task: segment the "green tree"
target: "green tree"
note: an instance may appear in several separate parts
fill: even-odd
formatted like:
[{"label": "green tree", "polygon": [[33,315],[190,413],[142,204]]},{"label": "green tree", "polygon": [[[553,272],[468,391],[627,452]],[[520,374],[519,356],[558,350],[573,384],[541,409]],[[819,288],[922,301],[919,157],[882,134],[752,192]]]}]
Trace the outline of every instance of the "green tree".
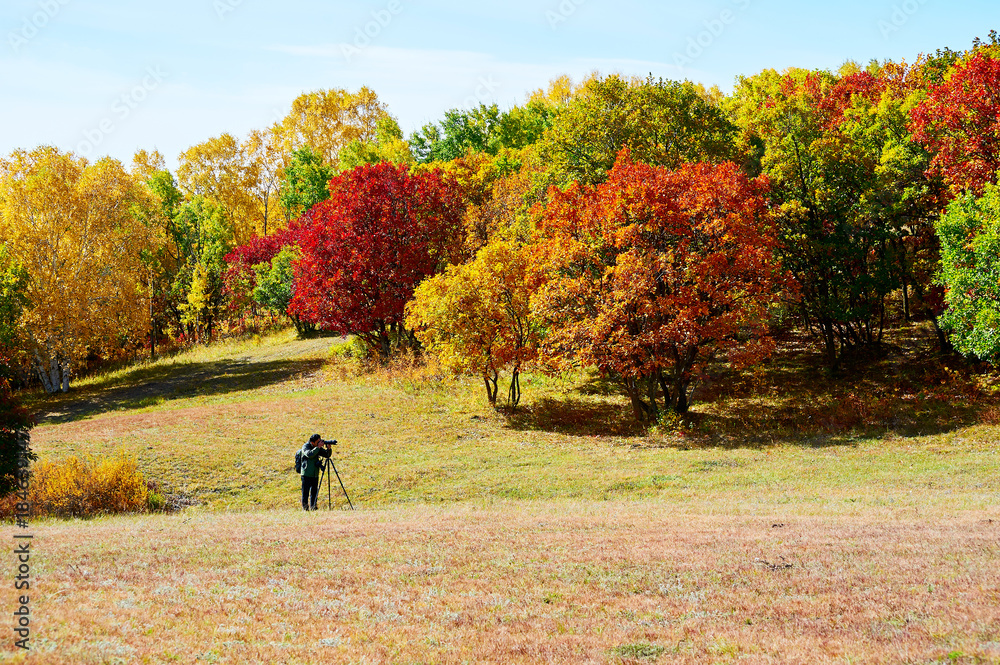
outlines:
[{"label": "green tree", "polygon": [[430,123],[411,135],[409,143],[416,160],[421,163],[446,162],[460,158],[470,152],[497,155],[503,150],[517,150],[537,143],[551,124],[554,113],[552,107],[540,101],[532,101],[524,106],[517,106],[503,113],[496,104],[488,105],[483,104],[471,110],[452,109],[446,112],[443,120],[439,123]]},{"label": "green tree", "polygon": [[446,111],[444,119],[438,124],[428,124],[411,136],[410,144],[419,162],[426,163],[437,161],[451,161],[464,155],[468,152],[487,152],[491,137],[499,123],[500,113],[498,106],[481,104],[478,108],[470,110],[453,109]]},{"label": "green tree", "polygon": [[497,155],[502,149],[519,150],[537,144],[554,121],[556,110],[552,105],[537,101],[530,101],[522,106],[515,106],[501,116],[490,146],[490,151]]},{"label": "green tree", "polygon": [[358,139],[348,144],[341,150],[337,170],[341,172],[353,169],[364,164],[375,164],[384,161],[396,164],[414,164],[410,146],[403,138],[403,134],[397,122],[394,118],[387,116],[378,121],[376,127],[376,136],[374,141]]},{"label": "green tree", "polygon": [[28,273],[22,266],[14,261],[5,245],[0,243],[0,348],[6,347],[10,348],[13,344],[22,311],[30,304],[27,298],[28,278]]},{"label": "green tree", "polygon": [[[14,340],[16,328],[23,309],[29,304],[25,296],[28,284],[28,276],[25,270],[13,261],[4,245],[0,243],[0,500],[16,489],[19,459],[22,452],[19,448],[20,442],[27,439],[27,433],[32,423],[28,414],[11,391],[9,380],[16,364]],[[28,461],[35,459],[35,455],[28,450]]]},{"label": "green tree", "polygon": [[925,96],[926,84],[919,66],[888,62],[871,69],[880,93],[876,95],[854,94],[837,128],[867,155],[872,168],[866,183],[869,188],[858,197],[858,216],[885,230],[889,242],[884,251],[889,260],[894,285],[899,287],[904,320],[909,323],[914,316],[929,319],[937,325],[937,304],[931,292],[940,257],[934,226],[948,196],[945,180],[931,173],[932,154],[916,140],[910,129],[911,112]]},{"label": "green tree", "polygon": [[575,180],[585,184],[595,184],[604,181],[622,149],[628,148],[635,160],[675,169],[683,163],[700,161],[719,162],[734,158],[735,130],[720,107],[705,96],[695,84],[657,79],[626,79],[616,74],[604,78],[595,77],[585,82],[559,111],[541,143],[542,153],[561,184]]},{"label": "green tree", "polygon": [[147,278],[148,296],[150,300],[150,354],[155,356],[155,346],[162,332],[167,329],[172,318],[176,329],[180,329],[179,314],[179,302],[171,297],[175,281],[187,262],[179,246],[179,235],[175,226],[175,219],[184,200],[184,196],[179,189],[173,175],[163,167],[162,159],[152,164],[144,163],[146,155],[139,151],[134,162],[133,173],[142,180],[152,200],[152,205],[145,211],[146,223],[154,234],[154,241],[142,257],[148,271]]},{"label": "green tree", "polygon": [[987,183],[982,197],[977,198],[970,192],[953,201],[937,225],[942,252],[940,282],[946,289],[947,308],[942,318],[942,326],[951,332],[951,339],[956,349],[965,355],[993,362],[1000,361],[1000,234],[1000,187]]},{"label": "green tree", "polygon": [[181,314],[181,322],[188,330],[192,331],[196,342],[200,342],[205,334],[209,317],[208,309],[211,301],[211,297],[208,271],[203,264],[199,263],[194,266],[193,272],[185,303],[180,304]]},{"label": "green tree", "polygon": [[17,488],[20,460],[24,455],[30,463],[38,457],[29,449],[22,451],[21,446],[28,443],[28,432],[33,424],[29,413],[21,405],[11,390],[8,376],[10,371],[11,363],[9,353],[10,349],[0,342],[0,498],[6,497]]},{"label": "green tree", "polygon": [[180,264],[170,288],[168,300],[175,309],[172,318],[177,328],[176,333],[185,333],[187,337],[195,339],[210,339],[224,312],[225,301],[223,276],[226,269],[225,257],[234,245],[231,225],[222,208],[202,197],[197,197],[181,205],[173,221],[172,228],[180,260]]},{"label": "green tree", "polygon": [[280,201],[289,220],[297,218],[317,204],[329,198],[328,184],[335,173],[334,167],[324,163],[321,154],[307,146],[294,151],[291,162],[287,168],[280,189]]},{"label": "green tree", "polygon": [[781,74],[771,70],[741,80],[729,104],[735,123],[765,149],[759,164],[772,183],[772,198],[782,233],[782,260],[797,278],[803,319],[823,340],[829,369],[838,368],[846,351],[881,343],[887,319],[886,299],[895,289],[927,286],[928,274],[919,268],[934,257],[935,248],[922,245],[928,238],[941,187],[925,175],[930,155],[911,139],[906,117],[918,94],[905,67],[888,67],[838,76],[828,72],[796,70]]},{"label": "green tree", "polygon": [[279,315],[290,316],[298,334],[302,336],[315,331],[315,326],[302,320],[298,316],[289,313],[289,306],[293,295],[294,273],[293,265],[299,256],[299,249],[294,245],[286,245],[271,261],[254,265],[253,269],[256,274],[256,285],[252,293],[253,300],[261,306]]}]

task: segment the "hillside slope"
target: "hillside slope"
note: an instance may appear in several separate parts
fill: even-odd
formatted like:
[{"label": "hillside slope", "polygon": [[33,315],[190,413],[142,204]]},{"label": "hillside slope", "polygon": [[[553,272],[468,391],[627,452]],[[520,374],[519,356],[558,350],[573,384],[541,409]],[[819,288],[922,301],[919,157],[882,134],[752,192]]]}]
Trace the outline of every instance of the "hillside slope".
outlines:
[{"label": "hillside slope", "polygon": [[[927,407],[926,434],[889,431],[786,436],[763,433],[754,423],[736,424],[728,436],[635,432],[623,400],[583,377],[524,377],[525,406],[516,413],[497,413],[488,407],[475,380],[443,377],[431,370],[402,367],[391,372],[357,373],[329,349],[345,342],[336,339],[296,340],[287,332],[264,340],[214,346],[86,382],[68,396],[37,402],[42,418],[31,439],[42,457],[59,458],[70,454],[107,455],[120,449],[137,456],[147,477],[175,496],[214,508],[267,508],[296,505],[298,481],[292,468],[294,452],[313,431],[340,440],[334,461],[354,501],[365,507],[400,503],[506,499],[650,497],[708,505],[731,511],[753,506],[803,502],[824,513],[850,502],[890,505],[984,507],[994,503],[1000,469],[996,425],[963,424],[961,408]],[[772,406],[753,394],[696,404],[696,416],[724,426],[732,413],[715,414],[722,408],[751,410],[760,414],[788,409],[789,397],[774,397]],[[789,359],[777,358],[772,367],[776,381],[787,381]],[[797,396],[807,409],[816,401]]]},{"label": "hillside slope", "polygon": [[[29,657],[0,644],[3,662],[59,664],[211,662],[590,663],[802,663],[1000,663],[998,427],[932,405],[921,422],[928,432],[822,432],[786,437],[778,430],[732,430],[725,436],[695,431],[641,433],[632,430],[624,403],[589,377],[525,377],[525,407],[515,414],[488,409],[476,382],[403,366],[366,375],[331,350],[340,340],[298,341],[286,334],[263,340],[214,346],[83,382],[68,396],[33,402],[44,415],[32,438],[42,457],[135,453],[145,474],[177,497],[196,504],[179,513],[32,523],[33,649]],[[314,430],[340,441],[335,460],[357,511],[347,511],[334,483],[331,510],[308,514],[298,510],[298,480],[291,469],[294,450]],[[758,410],[763,423],[771,406],[750,395],[699,403],[696,415],[718,425],[739,409]],[[776,411],[803,396],[769,388]],[[713,390],[743,391],[738,379],[719,377]],[[790,376],[788,358],[773,363],[774,381]]]}]

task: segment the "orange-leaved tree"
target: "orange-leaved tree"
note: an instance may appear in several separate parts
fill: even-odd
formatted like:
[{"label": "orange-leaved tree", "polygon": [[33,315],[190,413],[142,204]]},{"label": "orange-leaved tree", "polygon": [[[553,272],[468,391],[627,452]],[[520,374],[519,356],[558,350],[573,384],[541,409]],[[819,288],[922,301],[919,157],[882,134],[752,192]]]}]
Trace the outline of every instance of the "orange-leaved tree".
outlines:
[{"label": "orange-leaved tree", "polygon": [[622,151],[606,182],[592,187],[574,183],[564,191],[552,189],[549,202],[539,221],[533,261],[543,280],[533,300],[533,311],[548,327],[543,353],[549,359],[596,367],[604,375],[619,381],[640,423],[656,422],[663,407],[682,414],[689,410],[691,385],[705,362],[721,353],[740,363],[752,363],[767,354],[774,345],[768,334],[769,309],[791,283],[774,256],[778,238],[765,204],[766,182],[748,179],[734,164],[688,164],[675,171],[634,162],[627,151]]},{"label": "orange-leaved tree", "polygon": [[537,354],[538,328],[530,314],[529,264],[526,252],[514,243],[498,240],[484,246],[470,263],[449,268],[443,273],[424,281],[416,290],[407,310],[407,323],[430,352],[435,353],[452,371],[473,373],[483,378],[490,404],[495,406],[498,392],[498,378],[502,370],[509,369],[511,377],[508,399],[509,406],[516,407],[520,400],[520,372]]}]

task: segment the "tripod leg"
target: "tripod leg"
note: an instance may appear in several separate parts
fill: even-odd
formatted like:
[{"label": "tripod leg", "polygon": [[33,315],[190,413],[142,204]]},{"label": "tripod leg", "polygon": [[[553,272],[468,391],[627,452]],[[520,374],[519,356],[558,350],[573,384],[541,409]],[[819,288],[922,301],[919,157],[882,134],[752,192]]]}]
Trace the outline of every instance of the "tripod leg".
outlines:
[{"label": "tripod leg", "polygon": [[338,479],[338,481],[350,506],[352,511],[354,509],[353,505],[348,495],[341,479],[337,470],[331,459],[331,465]]}]

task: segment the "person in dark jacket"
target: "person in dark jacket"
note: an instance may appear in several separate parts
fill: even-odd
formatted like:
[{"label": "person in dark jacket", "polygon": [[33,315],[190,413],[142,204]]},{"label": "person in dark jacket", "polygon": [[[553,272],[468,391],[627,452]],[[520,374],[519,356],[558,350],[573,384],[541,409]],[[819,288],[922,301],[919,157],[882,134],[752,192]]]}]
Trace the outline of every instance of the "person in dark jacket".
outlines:
[{"label": "person in dark jacket", "polygon": [[301,477],[302,483],[302,505],[304,510],[317,510],[317,502],[319,478],[323,467],[322,457],[328,459],[332,456],[331,446],[333,442],[322,440],[319,434],[313,434],[303,448],[302,453]]}]

